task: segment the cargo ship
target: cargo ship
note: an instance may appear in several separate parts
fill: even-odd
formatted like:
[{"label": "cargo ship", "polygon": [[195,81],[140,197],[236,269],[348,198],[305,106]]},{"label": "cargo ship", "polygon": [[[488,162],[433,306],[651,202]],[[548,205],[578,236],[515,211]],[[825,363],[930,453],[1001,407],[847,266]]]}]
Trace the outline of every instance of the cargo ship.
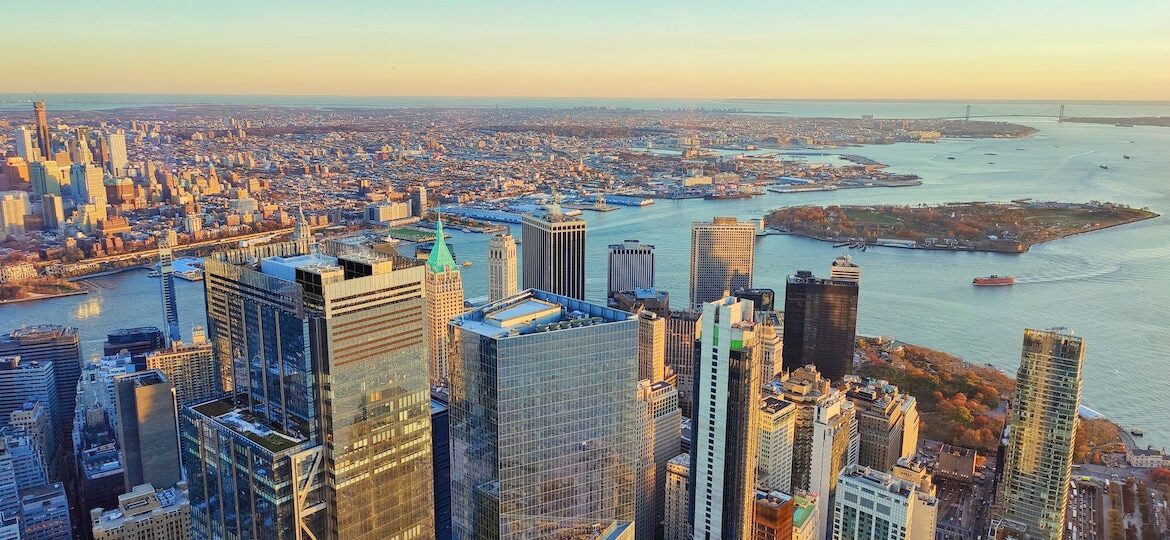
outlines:
[{"label": "cargo ship", "polygon": [[974,278],[972,284],[975,286],[1009,286],[1015,284],[1015,278],[1011,276],[1004,276],[992,275],[990,276]]}]

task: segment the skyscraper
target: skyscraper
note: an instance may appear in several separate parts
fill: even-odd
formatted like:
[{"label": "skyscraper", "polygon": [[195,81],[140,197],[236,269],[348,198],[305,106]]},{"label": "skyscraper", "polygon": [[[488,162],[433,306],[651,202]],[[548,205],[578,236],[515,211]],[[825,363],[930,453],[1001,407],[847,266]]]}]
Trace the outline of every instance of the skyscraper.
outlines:
[{"label": "skyscraper", "polygon": [[53,155],[51,140],[44,101],[41,100],[34,103],[34,110],[38,147],[42,156],[46,160],[52,159]]},{"label": "skyscraper", "polygon": [[665,491],[664,536],[665,540],[691,540],[693,536],[692,524],[689,515],[689,498],[688,489],[690,474],[690,456],[686,453],[682,453],[669,460],[667,468]]},{"label": "skyscraper", "polygon": [[120,177],[125,174],[128,163],[126,144],[125,130],[119,128],[107,132],[105,137],[106,141],[106,148],[108,155],[106,166],[107,169],[113,176]]},{"label": "skyscraper", "polygon": [[638,430],[643,421],[635,393],[637,366],[637,321],[628,313],[538,290],[529,290],[455,318],[451,324],[460,329],[461,355],[452,372],[450,412],[451,431],[453,532],[457,538],[523,538],[552,537],[597,523],[635,519],[635,480],[642,453]]},{"label": "skyscraper", "polygon": [[844,376],[852,373],[856,338],[856,323],[858,300],[858,282],[816,278],[810,271],[800,271],[796,274],[788,277],[785,294],[783,345],[783,363],[787,366],[815,365],[820,373],[831,380],[838,381]]},{"label": "skyscraper", "polygon": [[29,164],[29,169],[30,183],[36,196],[42,197],[47,194],[51,194],[59,196],[62,194],[60,173],[60,169],[56,161],[47,161],[34,161]]},{"label": "skyscraper", "polygon": [[542,290],[576,299],[584,299],[586,221],[562,214],[559,204],[554,202],[542,218],[527,213],[522,216],[523,287]]},{"label": "skyscraper", "polygon": [[[184,408],[183,433],[184,464],[188,476],[195,535],[199,537],[353,538],[431,537],[434,533],[429,386],[427,381],[424,282],[424,268],[418,262],[400,257],[383,257],[367,249],[332,242],[314,248],[306,238],[289,242],[223,252],[204,260],[209,327],[229,397]],[[237,476],[233,463],[249,463],[251,474]]]},{"label": "skyscraper", "polygon": [[667,380],[667,374],[665,360],[665,332],[666,320],[651,312],[644,311],[638,313],[638,380],[663,381]]},{"label": "skyscraper", "polygon": [[655,249],[653,245],[643,244],[636,240],[624,240],[622,244],[612,244],[608,246],[608,265],[607,298],[613,298],[617,292],[646,288],[654,288],[655,284]]},{"label": "skyscraper", "polygon": [[791,480],[793,459],[793,449],[795,432],[796,408],[794,404],[770,395],[764,399],[760,411],[757,434],[758,438],[757,485],[768,490],[778,490],[789,494],[793,493]]},{"label": "skyscraper", "polygon": [[842,392],[832,389],[825,399],[818,402],[814,411],[810,461],[810,477],[808,487],[796,486],[818,494],[827,504],[818,506],[815,526],[818,537],[823,537],[823,532],[831,528],[833,507],[839,475],[849,465],[856,464],[859,447],[858,427],[855,417],[855,409]]},{"label": "skyscraper", "polygon": [[681,413],[678,402],[678,392],[675,386],[665,381],[640,380],[637,387],[638,398],[644,408],[646,427],[644,449],[647,453],[643,468],[644,475],[638,489],[644,493],[639,497],[640,507],[635,533],[638,538],[654,538],[661,535],[661,520],[665,513],[665,493],[668,462],[681,452]]},{"label": "skyscraper", "polygon": [[27,213],[28,205],[28,198],[26,192],[14,191],[0,192],[0,238],[5,238],[9,235],[21,235],[26,232],[24,217]]},{"label": "skyscraper", "polygon": [[218,372],[212,347],[203,335],[202,328],[196,327],[191,343],[172,342],[168,348],[152,352],[146,355],[144,369],[158,370],[163,373],[168,381],[174,386],[176,401],[179,407],[201,403],[215,398],[218,394]]},{"label": "skyscraper", "polygon": [[411,211],[413,215],[420,218],[424,217],[429,207],[426,188],[424,185],[410,187]]},{"label": "skyscraper", "polygon": [[666,343],[665,350],[667,366],[675,373],[680,396],[679,400],[683,416],[691,419],[694,402],[694,377],[696,361],[695,342],[699,335],[702,313],[695,310],[672,311],[666,322]]},{"label": "skyscraper", "polygon": [[14,132],[14,138],[15,148],[18,156],[22,158],[27,162],[37,161],[44,158],[40,156],[39,150],[34,141],[37,137],[36,132],[25,126],[18,126]]},{"label": "skyscraper", "polygon": [[840,475],[833,511],[832,538],[836,540],[887,540],[893,538],[909,540],[934,540],[939,500],[934,496],[933,489],[923,490],[919,484],[879,471],[862,466],[850,465]]},{"label": "skyscraper", "polygon": [[426,313],[429,343],[428,347],[430,382],[432,386],[446,383],[449,379],[449,372],[453,356],[457,354],[453,328],[449,324],[450,320],[464,311],[464,293],[461,276],[458,267],[447,246],[440,219],[436,221],[436,228],[434,245],[426,261],[426,277],[425,281],[426,301]]},{"label": "skyscraper", "polygon": [[690,287],[690,306],[697,309],[703,304],[718,300],[739,288],[751,288],[754,264],[754,245],[756,228],[752,223],[738,221],[733,217],[716,217],[710,222],[696,222],[692,224]]},{"label": "skyscraper", "polygon": [[60,195],[48,193],[42,197],[42,213],[45,230],[53,231],[63,229],[65,225],[64,206],[64,201]]},{"label": "skyscraper", "polygon": [[518,291],[517,251],[514,239],[511,234],[495,234],[488,244],[489,302],[494,302],[512,295]]},{"label": "skyscraper", "polygon": [[93,204],[104,211],[107,198],[104,185],[104,173],[101,168],[89,163],[75,163],[70,168],[71,186],[74,200],[79,204]]},{"label": "skyscraper", "polygon": [[170,488],[182,480],[174,387],[160,371],[151,370],[115,376],[113,380],[114,386],[120,460],[124,468],[125,492],[130,492],[136,485],[147,484],[160,488]]},{"label": "skyscraper", "polygon": [[831,265],[830,270],[830,279],[837,281],[850,281],[858,284],[860,280],[860,268],[852,259],[849,255],[841,255],[836,258]]},{"label": "skyscraper", "polygon": [[856,408],[860,440],[858,464],[880,471],[891,471],[900,459],[913,457],[917,450],[920,421],[915,398],[899,391],[898,387],[882,381],[864,380],[855,376],[847,376],[845,389],[848,398]]},{"label": "skyscraper", "polygon": [[757,368],[761,351],[755,333],[754,310],[751,302],[727,297],[704,305],[700,336],[696,343],[694,393],[693,439],[691,451],[691,509],[695,540],[711,538],[734,539],[750,538],[756,478],[756,426],[760,387]]},{"label": "skyscraper", "polygon": [[1083,372],[1084,344],[1081,338],[1062,328],[1045,330],[1025,329],[1017,386],[1008,422],[1009,431],[1004,469],[997,496],[995,517],[1013,527],[1026,532],[1029,537],[1059,539],[1063,531],[1069,480],[1071,472],[1074,437],[1078,424]]},{"label": "skyscraper", "polygon": [[164,319],[166,327],[166,335],[168,343],[181,340],[178,317],[178,310],[175,290],[173,256],[171,247],[165,239],[160,239],[158,246],[158,253],[160,277],[160,287]]},{"label": "skyscraper", "polygon": [[51,362],[56,388],[56,406],[52,407],[55,429],[64,437],[57,440],[62,441],[69,438],[75,406],[76,390],[81,371],[80,339],[77,328],[53,325],[39,325],[15,329],[8,336],[0,335],[0,357],[19,355],[24,362]]}]

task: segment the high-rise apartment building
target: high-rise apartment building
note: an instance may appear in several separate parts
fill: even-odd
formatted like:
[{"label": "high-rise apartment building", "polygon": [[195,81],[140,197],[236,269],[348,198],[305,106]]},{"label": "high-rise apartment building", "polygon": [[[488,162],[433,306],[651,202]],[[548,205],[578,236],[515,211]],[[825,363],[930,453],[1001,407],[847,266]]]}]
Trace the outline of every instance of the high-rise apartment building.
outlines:
[{"label": "high-rise apartment building", "polygon": [[198,333],[193,338],[192,343],[172,342],[168,348],[150,353],[145,357],[145,369],[156,370],[162,372],[175,389],[176,402],[180,408],[214,399],[219,395],[218,384],[218,371],[211,344],[203,337],[200,328]]},{"label": "high-rise apartment building", "polygon": [[461,275],[445,241],[441,220],[437,220],[434,245],[426,261],[425,269],[426,314],[428,338],[429,370],[430,382],[432,386],[445,385],[449,379],[449,374],[452,360],[457,353],[453,328],[449,324],[450,320],[464,311],[464,293]]},{"label": "high-rise apartment building", "polygon": [[695,342],[699,334],[699,327],[701,323],[702,313],[695,310],[672,311],[666,321],[666,343],[665,350],[667,366],[672,370],[677,378],[677,386],[680,394],[679,401],[683,416],[692,418],[693,405],[694,401],[693,392],[694,373],[696,361]]},{"label": "high-rise apartment building", "polygon": [[42,214],[44,229],[48,231],[57,231],[65,228],[64,201],[62,196],[49,193],[42,196]]},{"label": "high-rise apartment building", "polygon": [[934,540],[939,500],[934,495],[933,488],[923,489],[922,485],[880,471],[857,465],[850,465],[840,473],[833,511],[832,536],[833,540]]},{"label": "high-rise apartment building", "polygon": [[128,163],[125,131],[119,128],[106,133],[105,138],[107,154],[106,168],[114,176],[119,177],[125,174]]},{"label": "high-rise apartment building", "polygon": [[60,168],[56,161],[47,160],[43,161],[34,161],[29,164],[29,169],[30,183],[35,195],[39,198],[49,194],[60,196],[62,193],[62,180],[60,176]]},{"label": "high-rise apartment building", "polygon": [[845,377],[845,388],[847,397],[855,406],[860,440],[858,464],[880,471],[890,471],[901,458],[912,458],[917,450],[920,421],[915,398],[899,391],[898,387],[885,381],[865,380],[853,375]]},{"label": "high-rise apartment building", "polygon": [[37,144],[41,155],[46,159],[51,159],[54,154],[51,142],[51,137],[48,124],[44,100],[40,100],[34,103],[34,108],[35,124],[37,139]]},{"label": "high-rise apartment building", "polygon": [[553,203],[543,217],[526,214],[522,215],[523,287],[542,290],[576,299],[584,299],[586,222],[581,219],[563,215],[558,204]]},{"label": "high-rise apartment building", "polygon": [[35,141],[37,137],[36,131],[25,126],[18,126],[14,132],[14,142],[17,155],[22,158],[27,162],[37,161],[43,159],[40,153]]},{"label": "high-rise apartment building", "polygon": [[172,487],[182,480],[174,387],[160,371],[148,370],[113,377],[117,421],[119,457],[124,469],[125,491],[130,492],[136,485],[147,484],[161,488]]},{"label": "high-rise apartment building", "polygon": [[665,487],[664,536],[665,540],[691,540],[693,536],[692,526],[689,513],[689,487],[690,456],[686,453],[682,453],[669,460],[666,471]]},{"label": "high-rise apartment building", "polygon": [[[57,405],[52,408],[55,428],[65,439],[57,439],[62,441],[68,438],[75,407],[75,393],[81,370],[80,340],[77,328],[53,325],[39,325],[19,328],[6,335],[0,335],[0,357],[11,356],[20,356],[25,363],[44,362],[51,362],[56,386]],[[7,415],[7,410],[0,414]]]},{"label": "high-rise apartment building", "polygon": [[608,246],[608,264],[607,297],[612,299],[618,292],[638,289],[655,288],[655,246],[641,243],[637,240],[625,240],[620,244],[612,244]]},{"label": "high-rise apartment building", "polygon": [[643,405],[646,425],[644,450],[647,454],[642,466],[642,472],[647,473],[642,476],[638,488],[642,493],[639,497],[640,508],[635,531],[637,538],[654,538],[662,535],[662,520],[665,513],[665,493],[668,462],[681,452],[681,413],[678,402],[678,392],[674,385],[664,381],[639,380],[637,391],[638,400]]},{"label": "high-rise apartment building", "polygon": [[666,319],[650,312],[644,311],[638,313],[638,380],[663,381],[667,380],[667,374],[665,358],[666,334]]},{"label": "high-rise apartment building", "polygon": [[28,214],[28,198],[27,193],[19,191],[0,192],[0,238],[6,238],[10,235],[22,235],[26,232],[24,216]]},{"label": "high-rise apartment building", "polygon": [[509,234],[495,234],[488,243],[489,302],[494,302],[513,295],[518,291],[517,249],[514,238]]},{"label": "high-rise apartment building", "polygon": [[792,469],[796,416],[796,405],[773,396],[763,398],[759,416],[758,428],[757,486],[767,490],[776,490],[792,494]]},{"label": "high-rise apartment building", "polygon": [[826,504],[819,506],[815,525],[818,537],[824,537],[823,531],[828,531],[831,526],[833,507],[839,475],[847,466],[856,464],[859,439],[854,407],[845,397],[844,393],[832,388],[825,400],[819,401],[814,412],[810,462],[810,478],[808,490],[822,497]]},{"label": "high-rise apartment building", "polygon": [[858,284],[853,281],[815,278],[810,271],[799,271],[796,275],[789,276],[786,284],[783,333],[783,364],[789,366],[814,365],[822,375],[834,381],[852,373],[856,336]]},{"label": "high-rise apartment building", "polygon": [[995,517],[1018,530],[1026,531],[1027,537],[1059,539],[1063,531],[1075,433],[1078,424],[1083,372],[1084,340],[1061,327],[1047,330],[1025,329],[1020,366],[1017,375],[1017,389],[1007,423],[1009,432],[1002,475],[997,494]]},{"label": "high-rise apartment building", "polygon": [[158,252],[160,280],[160,288],[167,341],[168,343],[181,340],[178,317],[178,309],[175,288],[174,276],[173,253],[171,247],[166,240],[160,240],[158,247]]},{"label": "high-rise apartment building", "polygon": [[860,278],[860,267],[855,263],[849,255],[841,255],[836,258],[831,265],[830,270],[830,279],[836,281],[848,281],[859,284]]},{"label": "high-rise apartment building", "polygon": [[636,398],[637,350],[637,320],[629,313],[538,290],[529,290],[454,318],[451,324],[459,329],[461,355],[453,371],[450,400],[452,517],[454,537],[468,539],[553,537],[591,524],[634,520],[637,472],[643,456],[639,430],[644,418]]},{"label": "high-rise apartment building", "polygon": [[706,303],[719,300],[739,288],[751,289],[754,264],[754,247],[756,228],[752,223],[739,221],[732,217],[716,217],[710,222],[696,222],[692,224],[690,287],[690,306],[695,309]]},{"label": "high-rise apartment building", "polygon": [[[418,262],[400,257],[383,257],[368,249],[333,242],[314,247],[302,236],[290,242],[222,252],[204,260],[210,338],[215,346],[229,397],[184,408],[182,444],[191,497],[194,535],[205,538],[263,537],[272,538],[427,538],[434,535],[429,386],[427,379],[424,283],[424,268]],[[247,474],[235,469],[244,462]]]},{"label": "high-rise apartment building", "polygon": [[795,506],[793,497],[786,493],[776,490],[771,491],[757,491],[753,503],[754,509],[750,536],[751,540],[791,540],[793,535],[793,521]]},{"label": "high-rise apartment building", "polygon": [[691,509],[695,540],[711,538],[737,539],[750,538],[756,478],[756,427],[760,389],[757,366],[761,352],[757,336],[752,302],[729,297],[703,305],[703,318],[695,356],[693,435],[691,451]]},{"label": "high-rise apartment building", "polygon": [[89,511],[93,540],[189,540],[193,538],[191,528],[191,512],[186,483],[181,482],[174,487],[156,490],[154,486],[147,484],[134,486],[129,492],[118,497],[118,507],[110,510],[95,507]]}]

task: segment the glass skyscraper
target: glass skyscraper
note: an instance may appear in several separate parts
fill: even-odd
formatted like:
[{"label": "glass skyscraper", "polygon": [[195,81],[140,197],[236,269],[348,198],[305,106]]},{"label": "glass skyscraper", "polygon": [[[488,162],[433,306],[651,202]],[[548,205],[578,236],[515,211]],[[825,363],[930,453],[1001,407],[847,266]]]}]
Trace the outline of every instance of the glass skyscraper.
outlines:
[{"label": "glass skyscraper", "polygon": [[450,410],[453,532],[456,538],[553,538],[588,530],[594,524],[635,519],[635,475],[643,442],[638,440],[645,407],[636,401],[637,351],[637,320],[629,313],[538,290],[528,290],[453,319],[451,324],[460,330],[461,356],[453,363]]},{"label": "glass skyscraper", "polygon": [[856,337],[856,323],[858,303],[858,281],[818,278],[808,271],[800,271],[796,274],[789,276],[786,283],[783,328],[783,366],[803,366],[811,364],[824,376],[833,381],[839,381],[846,375],[852,374]]},{"label": "glass skyscraper", "polygon": [[423,268],[418,262],[341,244],[312,245],[300,234],[293,242],[223,252],[204,261],[210,338],[214,344],[228,397],[195,405],[184,411],[183,440],[195,535],[204,538],[431,539],[434,535],[429,386],[423,308]]}]

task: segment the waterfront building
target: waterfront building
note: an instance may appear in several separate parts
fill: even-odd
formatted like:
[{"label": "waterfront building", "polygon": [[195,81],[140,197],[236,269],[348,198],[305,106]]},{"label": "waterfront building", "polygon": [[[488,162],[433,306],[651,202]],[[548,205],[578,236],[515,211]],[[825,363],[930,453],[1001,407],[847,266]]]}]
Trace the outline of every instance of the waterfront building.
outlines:
[{"label": "waterfront building", "polygon": [[670,317],[669,292],[652,288],[643,288],[643,289],[616,292],[610,300],[611,307],[633,313],[647,311],[664,318]]},{"label": "waterfront building", "polygon": [[818,538],[824,536],[825,532],[831,529],[832,515],[838,479],[840,474],[847,466],[856,464],[859,447],[859,438],[854,406],[846,398],[843,392],[833,388],[825,399],[819,402],[814,412],[810,464],[810,480],[807,490],[821,496],[826,503],[818,507],[815,526]]},{"label": "waterfront building", "polygon": [[529,290],[462,315],[450,323],[459,329],[461,355],[452,373],[450,410],[453,532],[456,538],[521,538],[550,537],[592,524],[635,520],[637,468],[643,455],[640,428],[644,421],[636,396],[637,354],[637,320],[629,313],[539,290]]},{"label": "waterfront building", "polygon": [[[75,393],[81,370],[80,340],[77,328],[54,325],[39,325],[15,329],[6,336],[0,334],[0,357],[18,355],[26,362],[51,362],[56,386],[57,405],[52,408],[55,427],[59,433],[67,439],[75,407]],[[0,415],[8,415],[7,411],[0,411]]]},{"label": "waterfront building", "polygon": [[794,500],[792,496],[783,492],[775,490],[771,491],[756,491],[755,497],[750,540],[791,540],[793,535]]},{"label": "waterfront building", "polygon": [[34,193],[39,199],[48,194],[60,196],[62,194],[60,173],[60,169],[56,161],[48,160],[43,161],[34,161],[29,164],[29,170],[30,182]]},{"label": "waterfront building", "polygon": [[796,405],[773,396],[764,397],[760,410],[758,428],[757,486],[767,490],[776,490],[792,494],[792,470],[796,415]]},{"label": "waterfront building", "polygon": [[684,417],[691,418],[694,404],[693,391],[695,360],[696,356],[695,343],[698,336],[702,313],[695,310],[672,311],[666,322],[666,334],[665,357],[667,365],[677,378],[680,406]]},{"label": "waterfront building", "polygon": [[488,243],[489,302],[494,302],[516,294],[518,285],[517,264],[517,252],[514,238],[509,234],[495,234]]},{"label": "waterfront building", "polygon": [[528,213],[522,216],[523,285],[524,289],[537,289],[577,299],[584,299],[586,221],[563,214],[558,203],[554,202],[542,218]]},{"label": "waterfront building", "polygon": [[917,450],[920,425],[916,399],[912,396],[900,392],[897,386],[892,385],[885,381],[866,379],[851,375],[845,377],[844,389],[848,398],[855,406],[860,440],[858,461],[860,465],[880,471],[890,471],[900,459],[913,457]]},{"label": "waterfront building", "polygon": [[141,369],[145,367],[145,358],[149,353],[163,349],[165,345],[165,339],[162,331],[156,326],[115,329],[107,334],[107,338],[103,345],[103,356],[109,356],[116,355],[123,351],[135,358],[135,365]]},{"label": "waterfront building", "polygon": [[[429,385],[427,380],[424,281],[424,267],[417,261],[395,256],[385,257],[365,248],[333,242],[312,246],[305,231],[288,242],[222,252],[204,260],[210,338],[215,347],[229,396],[183,409],[182,444],[192,506],[193,534],[198,537],[355,538],[433,537],[434,529]],[[236,475],[237,463],[249,463],[249,474]]]},{"label": "waterfront building", "polygon": [[158,254],[160,278],[160,288],[167,341],[168,343],[181,340],[178,318],[178,310],[174,282],[174,269],[172,247],[164,240],[160,240],[158,247]]},{"label": "waterfront building", "polygon": [[1027,530],[1032,537],[1058,539],[1063,532],[1075,434],[1078,424],[1083,376],[1084,340],[1061,327],[1047,330],[1025,329],[1020,365],[1017,375],[1017,388],[1007,422],[1008,434],[1002,477],[997,494],[995,518],[1017,528]]},{"label": "waterfront building", "polygon": [[118,435],[119,459],[123,466],[125,489],[128,493],[135,485],[148,484],[161,488],[172,487],[182,480],[174,387],[160,371],[149,370],[113,377]]},{"label": "waterfront building", "polygon": [[191,511],[186,482],[181,482],[173,487],[156,490],[154,486],[147,484],[134,486],[129,492],[118,497],[118,506],[110,510],[95,508],[89,510],[93,540],[191,540]]},{"label": "waterfront building", "polygon": [[187,344],[180,341],[173,341],[168,348],[152,352],[146,356],[144,369],[157,370],[163,373],[168,381],[173,385],[177,404],[181,407],[192,405],[210,400],[220,396],[217,384],[217,370],[214,353],[211,345],[203,335],[201,327],[196,327],[191,344]]},{"label": "waterfront building", "polygon": [[435,527],[435,539],[448,540],[452,538],[451,511],[451,474],[449,412],[448,400],[446,393],[432,392],[431,398],[432,462],[433,471]]},{"label": "waterfront building", "polygon": [[120,128],[109,131],[105,134],[106,151],[107,158],[106,163],[106,167],[109,173],[117,177],[125,174],[128,162],[125,131]]},{"label": "waterfront building", "polygon": [[57,460],[60,455],[57,444],[57,434],[52,424],[50,412],[47,403],[34,399],[30,399],[23,404],[21,408],[13,411],[9,415],[8,426],[21,435],[27,437],[31,448],[36,452],[50,477],[54,480],[58,480],[60,469],[57,465]]},{"label": "waterfront building", "polygon": [[57,540],[73,537],[72,525],[70,517],[69,504],[63,484],[58,482],[28,489],[21,493],[21,540]]},{"label": "waterfront building", "polygon": [[449,324],[450,320],[464,311],[464,293],[461,275],[445,241],[441,220],[437,220],[434,245],[426,261],[425,290],[430,382],[432,386],[445,385],[449,379],[449,374],[452,360],[457,353],[455,349],[457,344],[453,329]]},{"label": "waterfront building", "polygon": [[644,413],[646,423],[643,450],[647,453],[640,472],[644,473],[638,486],[641,493],[638,498],[640,505],[636,522],[636,534],[638,538],[654,538],[662,536],[662,521],[665,511],[667,466],[670,460],[681,452],[681,413],[678,402],[678,391],[673,384],[663,381],[640,380],[637,389],[638,400],[645,409]]},{"label": "waterfront building", "polygon": [[934,495],[933,488],[923,489],[922,485],[879,471],[859,465],[850,465],[840,473],[833,513],[832,536],[833,540],[934,540],[939,500]]},{"label": "waterfront building", "polygon": [[608,246],[608,264],[607,297],[611,299],[619,292],[650,288],[655,288],[655,249],[653,245],[643,244],[637,240],[625,240],[620,244],[612,244]]},{"label": "waterfront building", "polygon": [[760,389],[757,367],[761,351],[757,336],[752,302],[729,297],[703,305],[703,316],[699,339],[696,343],[696,360],[694,387],[694,429],[691,450],[691,505],[695,540],[710,538],[738,539],[750,536],[756,479],[756,427]]},{"label": "waterfront building", "polygon": [[44,100],[38,100],[34,105],[35,126],[37,138],[37,144],[41,155],[46,159],[51,159],[54,155],[45,106]]},{"label": "waterfront building", "polygon": [[751,288],[754,264],[754,249],[756,226],[746,221],[739,221],[733,217],[716,217],[710,222],[696,222],[692,224],[690,268],[690,307],[697,308],[706,303],[719,300],[739,288]]},{"label": "waterfront building", "polygon": [[816,278],[810,271],[800,271],[786,280],[783,334],[783,364],[789,366],[815,365],[820,374],[835,382],[853,372],[853,359],[856,343],[856,323],[858,300],[858,286],[856,282]]},{"label": "waterfront building", "polygon": [[664,502],[664,539],[669,540],[691,540],[693,536],[689,510],[689,496],[688,491],[690,463],[690,456],[685,452],[670,459],[667,465],[666,472]]},{"label": "waterfront building", "polygon": [[859,284],[860,278],[860,267],[855,263],[849,255],[841,255],[836,258],[831,265],[830,270],[830,279],[836,281],[848,281]]}]

